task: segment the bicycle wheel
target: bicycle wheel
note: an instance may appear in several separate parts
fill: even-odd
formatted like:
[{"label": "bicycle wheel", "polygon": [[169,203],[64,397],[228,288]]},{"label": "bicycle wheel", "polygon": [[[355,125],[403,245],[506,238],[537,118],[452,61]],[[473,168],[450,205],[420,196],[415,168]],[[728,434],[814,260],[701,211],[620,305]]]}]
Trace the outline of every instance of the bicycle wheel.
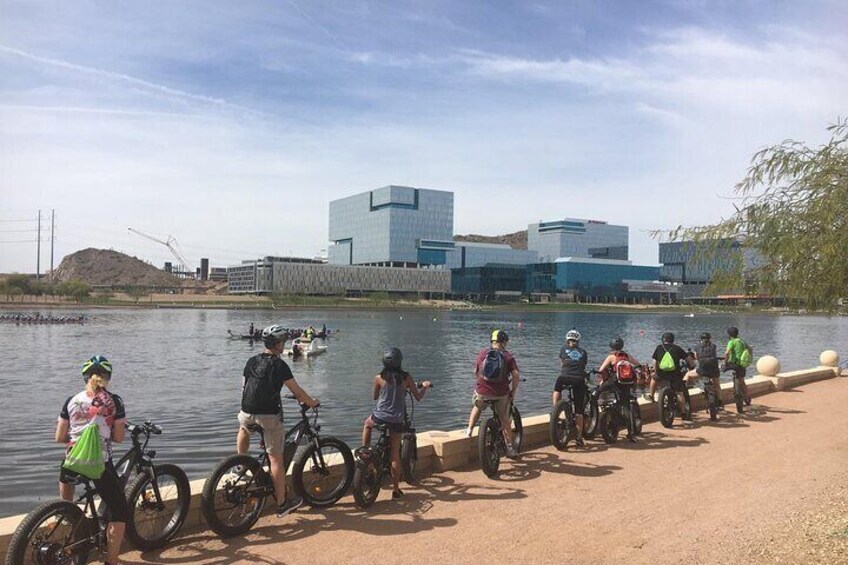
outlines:
[{"label": "bicycle wheel", "polygon": [[638,402],[634,399],[631,403],[631,407],[633,423],[634,427],[634,433],[637,435],[641,435],[642,431],[642,421],[641,410]]},{"label": "bicycle wheel", "polygon": [[574,432],[572,422],[572,409],[570,403],[564,400],[559,400],[553,407],[550,413],[549,433],[551,444],[557,449],[561,450],[566,448],[568,443],[574,436]]},{"label": "bicycle wheel", "polygon": [[247,455],[235,455],[222,460],[215,468],[205,481],[201,497],[201,511],[211,530],[223,537],[230,537],[245,533],[255,524],[264,509],[267,496],[274,493],[272,480],[269,474],[264,471],[256,459]]},{"label": "bicycle wheel", "polygon": [[591,440],[596,437],[598,431],[599,409],[598,411],[597,399],[590,395],[588,396],[584,409],[584,438]]},{"label": "bicycle wheel", "polygon": [[674,420],[674,405],[676,401],[675,392],[669,387],[665,387],[660,390],[659,399],[659,418],[662,425],[667,428],[671,428]]},{"label": "bicycle wheel", "polygon": [[374,461],[364,461],[360,460],[356,464],[353,477],[352,491],[356,506],[362,509],[366,509],[375,502],[378,496],[382,485],[383,473],[380,462]]},{"label": "bicycle wheel", "polygon": [[513,446],[516,452],[520,454],[523,438],[523,425],[520,413],[517,407],[512,403],[510,410],[510,417],[513,433]]},{"label": "bicycle wheel", "polygon": [[616,406],[611,406],[601,412],[599,422],[600,432],[606,444],[614,444],[617,440],[619,429],[619,425],[618,418],[615,414]]},{"label": "bicycle wheel", "polygon": [[133,546],[142,551],[147,551],[161,547],[176,534],[186,519],[189,509],[191,494],[188,478],[182,469],[172,464],[155,465],[153,475],[148,472],[139,474],[127,490],[127,498],[130,511],[126,528],[126,535]]},{"label": "bicycle wheel", "polygon": [[324,507],[332,505],[347,493],[353,479],[354,469],[354,458],[347,444],[334,437],[327,436],[318,439],[318,446],[312,441],[295,456],[292,473],[292,483],[296,492],[310,505],[316,507]]},{"label": "bicycle wheel", "polygon": [[88,554],[95,542],[84,543],[91,534],[91,522],[79,507],[72,503],[64,501],[50,501],[42,504],[31,511],[18,526],[13,535],[8,548],[5,561],[6,565],[45,564],[58,564],[81,565],[87,562]]},{"label": "bicycle wheel", "polygon": [[740,384],[739,379],[734,377],[734,399],[737,411],[737,413],[743,413],[744,409],[744,395],[742,389],[741,382]]},{"label": "bicycle wheel", "polygon": [[503,442],[503,438],[502,431],[498,422],[495,418],[488,418],[480,430],[478,437],[478,455],[483,472],[490,478],[494,478],[498,472]]},{"label": "bicycle wheel", "polygon": [[401,464],[404,480],[409,484],[413,484],[415,480],[415,471],[417,463],[417,438],[416,433],[406,432],[403,437],[401,447]]}]

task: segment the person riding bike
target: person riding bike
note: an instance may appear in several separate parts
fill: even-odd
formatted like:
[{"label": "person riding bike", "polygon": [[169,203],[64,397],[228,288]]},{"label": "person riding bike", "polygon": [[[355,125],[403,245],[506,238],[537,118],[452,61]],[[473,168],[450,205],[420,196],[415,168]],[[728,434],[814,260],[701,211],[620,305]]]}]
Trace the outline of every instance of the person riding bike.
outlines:
[{"label": "person riding bike", "polygon": [[573,327],[566,335],[565,345],[560,350],[561,371],[555,383],[552,400],[554,406],[562,399],[562,390],[567,386],[571,387],[572,396],[575,410],[576,443],[579,447],[584,445],[583,434],[583,414],[588,393],[586,382],[586,368],[588,361],[588,353],[578,345],[582,335]]},{"label": "person riding bike", "polygon": [[700,336],[699,344],[694,347],[693,351],[697,364],[696,368],[687,372],[684,376],[684,381],[688,382],[697,378],[706,378],[711,380],[714,388],[719,406],[723,404],[721,400],[720,391],[720,381],[719,360],[715,343],[711,342],[711,334],[708,332],[702,332]]},{"label": "person riding bike", "polygon": [[[469,418],[468,426],[465,432],[466,437],[471,437],[471,433],[479,418],[486,401],[493,401],[493,408],[497,413],[502,426],[502,430],[506,443],[507,457],[514,458],[518,455],[513,445],[509,413],[512,400],[517,392],[520,375],[516,360],[506,349],[509,338],[505,331],[499,330],[494,330],[491,335],[491,346],[481,349],[476,358],[474,368],[474,375],[476,382],[472,408]],[[486,374],[487,367],[491,367],[497,365],[498,370],[491,374]]]},{"label": "person riding bike", "polygon": [[[107,529],[107,548],[105,564],[117,564],[129,511],[123,488],[112,460],[112,442],[122,442],[124,438],[126,417],[125,407],[121,397],[108,391],[113,369],[111,363],[101,355],[96,355],[84,362],[81,372],[86,385],[83,391],[67,398],[61,410],[55,433],[55,442],[66,443],[69,451],[89,425],[93,423],[97,425],[102,445],[105,469],[100,478],[93,481],[101,500],[106,504],[106,517],[109,522]],[[73,502],[75,487],[71,474],[62,467],[59,480],[60,497],[64,500]]]},{"label": "person riding bike", "polygon": [[311,397],[296,381],[288,365],[279,357],[289,336],[280,325],[272,325],[262,329],[262,334],[265,350],[249,359],[244,367],[241,409],[238,415],[239,429],[237,439],[237,453],[246,455],[250,446],[250,432],[247,426],[256,425],[262,428],[269,459],[271,475],[274,483],[275,498],[278,504],[277,515],[281,517],[286,515],[302,505],[304,500],[298,495],[286,500],[286,467],[284,459],[284,445],[285,435],[281,397],[281,389],[284,384],[300,402],[312,408],[319,406],[319,400]]},{"label": "person riding bike", "polygon": [[655,393],[656,381],[667,380],[671,388],[676,392],[682,419],[686,420],[692,418],[684,411],[686,386],[683,380],[683,373],[681,369],[681,364],[686,362],[687,352],[674,343],[675,337],[672,332],[664,332],[661,337],[662,342],[655,350],[652,356],[656,375],[655,381],[651,382],[651,396]]},{"label": "person riding bike", "polygon": [[404,495],[399,487],[401,468],[401,445],[404,429],[405,395],[407,390],[411,392],[416,401],[420,401],[432,384],[428,381],[423,381],[419,390],[411,375],[402,369],[403,356],[400,349],[393,347],[385,351],[382,358],[383,370],[373,379],[373,398],[376,404],[371,414],[365,421],[362,436],[362,446],[370,446],[372,428],[379,424],[388,425],[390,432],[391,464],[391,473],[393,484],[392,499],[399,499]]},{"label": "person riding bike", "polygon": [[726,332],[729,338],[726,348],[725,355],[725,371],[733,371],[734,377],[740,384],[745,400],[745,404],[750,406],[751,402],[751,398],[745,381],[746,367],[742,362],[742,357],[747,351],[750,356],[750,348],[739,336],[738,328],[732,326],[727,328]]},{"label": "person riding bike", "polygon": [[[623,350],[624,342],[622,338],[618,337],[610,341],[610,352],[605,358],[599,368],[600,392],[616,391],[622,402],[635,401],[632,396],[632,390],[637,379],[636,368],[641,365],[638,360]],[[629,424],[628,428],[627,439],[632,442],[636,441],[635,432]]]}]

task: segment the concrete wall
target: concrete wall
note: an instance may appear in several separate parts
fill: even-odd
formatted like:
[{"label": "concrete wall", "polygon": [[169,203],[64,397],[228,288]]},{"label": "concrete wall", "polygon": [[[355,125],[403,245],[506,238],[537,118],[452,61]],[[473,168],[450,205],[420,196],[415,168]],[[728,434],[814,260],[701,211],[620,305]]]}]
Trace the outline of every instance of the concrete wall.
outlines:
[{"label": "concrete wall", "polygon": [[[431,473],[460,468],[477,462],[477,432],[470,438],[465,437],[462,429],[450,431],[426,431],[418,434],[418,460],[417,473],[421,476]],[[800,385],[841,376],[848,377],[848,370],[844,371],[835,365],[777,374],[773,376],[756,375],[746,379],[751,396],[760,396],[779,391],[789,390]],[[522,451],[549,445],[549,414],[523,416],[524,437]],[[189,514],[181,534],[205,528],[200,511],[200,495],[204,480],[191,481],[192,498]],[[24,514],[0,519],[0,555],[4,555],[16,527],[23,520]],[[658,407],[656,402],[639,399],[643,423],[655,422],[658,418]],[[703,394],[700,389],[691,389],[690,393],[693,410],[703,410],[705,406]],[[732,400],[732,383],[723,383],[721,395],[727,404]],[[268,505],[269,512],[273,505]]]}]

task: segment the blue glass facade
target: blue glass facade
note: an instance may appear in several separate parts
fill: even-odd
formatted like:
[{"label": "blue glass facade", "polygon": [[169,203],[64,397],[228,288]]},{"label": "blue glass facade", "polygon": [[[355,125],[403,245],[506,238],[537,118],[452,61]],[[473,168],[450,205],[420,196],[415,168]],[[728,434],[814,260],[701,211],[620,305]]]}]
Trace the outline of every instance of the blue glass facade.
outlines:
[{"label": "blue glass facade", "polygon": [[562,257],[577,257],[628,260],[629,231],[627,226],[619,226],[596,220],[564,219],[533,224],[528,225],[528,249],[537,252],[541,262],[551,262]]},{"label": "blue glass facade", "polygon": [[391,185],[330,202],[329,213],[329,238],[328,259],[331,264],[356,265],[419,264],[435,265],[445,264],[449,246],[439,244],[452,243],[454,203],[452,192]]},{"label": "blue glass facade", "polygon": [[613,296],[622,295],[625,291],[623,281],[628,280],[655,281],[659,279],[661,267],[632,265],[628,262],[593,259],[561,259],[554,263],[556,267],[555,283],[557,290],[573,290],[583,294],[595,296]]},{"label": "blue glass facade", "polygon": [[454,245],[454,251],[447,254],[446,267],[452,269],[463,268],[480,267],[491,264],[527,265],[538,261],[538,254],[534,251],[515,249],[505,244],[493,244],[456,241]]}]

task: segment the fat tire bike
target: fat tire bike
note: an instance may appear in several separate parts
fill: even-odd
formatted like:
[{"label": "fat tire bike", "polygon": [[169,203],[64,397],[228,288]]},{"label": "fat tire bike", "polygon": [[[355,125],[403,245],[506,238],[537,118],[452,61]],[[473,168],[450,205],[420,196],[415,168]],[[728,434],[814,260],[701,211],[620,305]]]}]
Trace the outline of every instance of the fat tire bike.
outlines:
[{"label": "fat tire bike", "polygon": [[675,417],[682,416],[687,419],[691,418],[691,403],[688,392],[688,388],[684,388],[684,405],[681,412],[676,391],[674,391],[667,380],[663,380],[658,390],[658,399],[659,419],[662,425],[666,428],[672,428]]},{"label": "fat tire bike", "polygon": [[[492,416],[488,417],[481,425],[478,434],[478,455],[481,467],[487,477],[492,478],[497,476],[501,459],[507,452],[505,439],[503,435],[501,421],[494,407],[494,400],[484,400],[484,409],[487,407],[492,409]],[[513,447],[516,453],[520,453],[523,437],[523,427],[520,413],[515,403],[511,401],[509,410],[510,424],[513,428]]]},{"label": "fat tire bike", "polygon": [[[87,562],[90,551],[105,552],[107,545],[107,522],[105,505],[95,499],[99,492],[91,479],[75,473],[66,473],[72,484],[83,486],[83,493],[75,502],[61,501],[48,501],[33,509],[16,528],[6,554],[5,565],[22,565],[31,563],[42,565],[81,565]],[[129,514],[126,526],[126,535],[137,548],[144,551],[161,547],[179,530],[187,517],[190,501],[190,487],[185,474],[179,467],[170,464],[154,465],[155,451],[146,448],[151,435],[160,435],[161,429],[148,421],[139,426],[126,423],[133,445],[116,466],[120,483],[125,486],[130,477],[136,476],[127,489]]]},{"label": "fat tire bike", "polygon": [[[550,413],[549,436],[552,445],[559,450],[567,450],[568,443],[576,439],[576,414],[572,386],[566,384],[563,396],[552,408]],[[587,388],[587,392],[583,412],[583,439],[594,439],[598,428],[598,408],[596,388]],[[586,376],[587,386],[590,382],[588,373]]]},{"label": "fat tire bike", "polygon": [[[389,426],[381,423],[375,426],[379,434],[374,447],[363,446],[355,450],[356,462],[353,476],[352,491],[355,503],[360,509],[366,509],[375,502],[381,489],[385,477],[391,473],[391,451]],[[417,438],[414,426],[414,408],[415,402],[411,391],[407,390],[405,394],[405,404],[403,424],[403,433],[401,441],[401,468],[405,482],[412,484],[415,480],[415,471],[417,464]],[[422,388],[420,383],[416,383],[418,388]]]},{"label": "fat tire bike", "polygon": [[[201,511],[209,528],[222,537],[236,536],[249,531],[263,513],[268,495],[274,497],[274,487],[262,427],[252,424],[247,431],[260,433],[260,454],[256,457],[248,455],[232,455],[220,461],[206,479],[201,496]],[[339,438],[319,435],[318,409],[300,403],[300,420],[286,432],[284,447],[284,460],[292,470],[292,485],[297,495],[302,497],[306,503],[314,507],[326,507],[336,503],[349,489],[353,475],[354,460],[350,448]],[[285,395],[289,399],[297,399],[291,395]]]}]

